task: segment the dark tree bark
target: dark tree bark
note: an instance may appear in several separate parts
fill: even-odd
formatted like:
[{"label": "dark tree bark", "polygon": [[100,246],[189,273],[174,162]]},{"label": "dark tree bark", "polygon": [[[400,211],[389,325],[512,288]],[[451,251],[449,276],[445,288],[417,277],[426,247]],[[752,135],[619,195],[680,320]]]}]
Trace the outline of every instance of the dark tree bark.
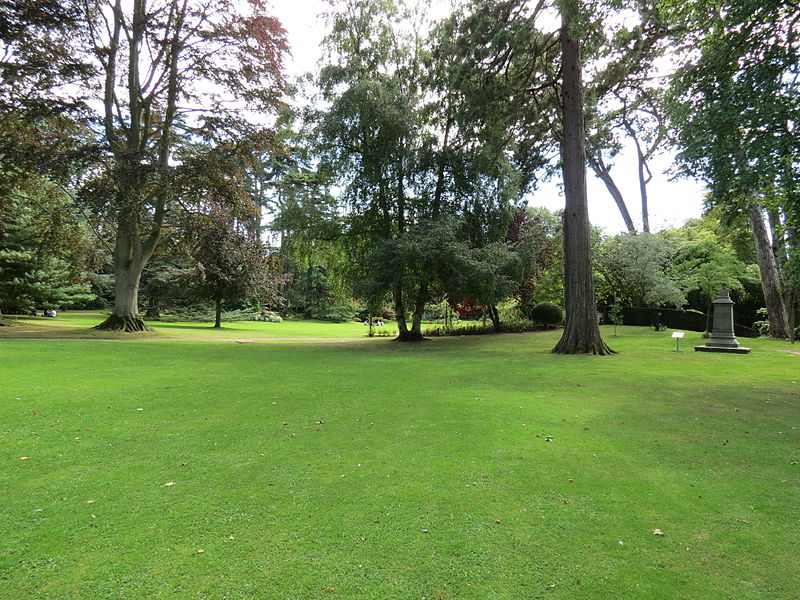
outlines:
[{"label": "dark tree bark", "polygon": [[155,297],[148,297],[148,303],[147,308],[145,312],[145,318],[152,320],[160,319],[160,311],[158,299]]},{"label": "dark tree bark", "polygon": [[216,298],[215,301],[215,319],[214,328],[221,328],[221,324],[222,302],[220,298]]},{"label": "dark tree bark", "polygon": [[398,327],[398,335],[395,341],[408,341],[409,335],[402,288],[401,289],[400,284],[395,284],[393,291],[393,295],[395,310],[395,316]]},{"label": "dark tree bark", "polygon": [[763,208],[756,202],[750,204],[749,216],[755,242],[757,260],[760,273],[762,287],[769,319],[769,335],[773,338],[790,338],[790,332],[788,315],[782,294],[780,276],[764,219]]},{"label": "dark tree bark", "polygon": [[563,137],[561,147],[562,169],[565,197],[565,208],[563,218],[566,322],[563,333],[553,352],[564,354],[593,354],[604,355],[616,353],[602,340],[597,320],[592,264],[586,183],[585,152],[585,137],[582,90],[580,49],[569,28],[578,9],[575,0],[562,1],[561,47],[563,79],[562,90]]},{"label": "dark tree bark", "polygon": [[499,333],[501,330],[501,324],[499,314],[499,312],[496,305],[489,305],[488,308],[490,318],[492,322],[494,332]]},{"label": "dark tree bark", "polygon": [[422,334],[421,329],[421,325],[425,307],[428,299],[428,294],[429,284],[426,282],[421,285],[416,298],[414,308],[414,313],[412,321],[412,328],[409,334],[409,338],[405,341],[424,341],[425,339]]}]

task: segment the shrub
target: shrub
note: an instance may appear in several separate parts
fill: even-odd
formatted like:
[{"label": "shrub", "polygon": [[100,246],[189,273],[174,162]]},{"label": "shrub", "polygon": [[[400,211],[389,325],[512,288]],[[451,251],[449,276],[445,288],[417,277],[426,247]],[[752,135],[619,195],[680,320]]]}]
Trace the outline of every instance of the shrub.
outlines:
[{"label": "shrub", "polygon": [[753,328],[756,332],[759,337],[765,337],[769,335],[769,325],[770,325],[768,320],[764,320],[762,321],[757,321],[753,323]]},{"label": "shrub", "polygon": [[560,324],[563,318],[563,313],[561,308],[553,303],[545,303],[536,304],[530,311],[530,317],[532,321],[544,324],[546,326]]},{"label": "shrub", "polygon": [[282,317],[273,311],[267,310],[262,310],[259,315],[254,316],[249,320],[268,322],[273,322],[280,323],[283,321]]},{"label": "shrub", "polygon": [[[497,333],[490,323],[485,325],[481,324],[473,325],[464,325],[447,328],[440,326],[434,326],[423,330],[423,336],[428,337],[454,336],[477,335],[490,334]],[[519,318],[506,321],[501,321],[500,333],[519,333],[533,331],[539,329],[532,321]]]}]

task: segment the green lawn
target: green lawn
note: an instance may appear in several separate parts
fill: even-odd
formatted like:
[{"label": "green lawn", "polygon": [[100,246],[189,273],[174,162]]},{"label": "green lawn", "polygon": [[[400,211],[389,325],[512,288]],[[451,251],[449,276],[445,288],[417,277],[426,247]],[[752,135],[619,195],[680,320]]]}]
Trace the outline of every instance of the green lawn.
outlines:
[{"label": "green lawn", "polygon": [[559,333],[465,337],[405,346],[385,339],[339,343],[135,341],[0,340],[0,598],[17,599],[422,599],[795,599],[800,597],[796,539],[800,516],[800,346],[752,339],[753,353],[745,356],[691,352],[700,335],[689,332],[678,354],[667,334],[622,327],[620,338],[606,338],[622,354],[608,358],[550,355]]},{"label": "green lawn", "polygon": [[[221,328],[214,328],[213,323],[179,322],[149,322],[157,330],[152,333],[136,334],[136,339],[240,339],[283,338],[354,338],[367,336],[369,328],[358,322],[334,323],[319,321],[299,321],[287,320],[281,323],[259,322],[253,321],[223,322]],[[105,319],[105,315],[98,311],[75,311],[61,313],[58,318],[32,317],[17,317],[13,319],[14,327],[0,327],[0,338],[39,338],[130,339],[131,335],[94,330],[93,327]],[[387,326],[383,329],[396,334],[396,328]]]}]

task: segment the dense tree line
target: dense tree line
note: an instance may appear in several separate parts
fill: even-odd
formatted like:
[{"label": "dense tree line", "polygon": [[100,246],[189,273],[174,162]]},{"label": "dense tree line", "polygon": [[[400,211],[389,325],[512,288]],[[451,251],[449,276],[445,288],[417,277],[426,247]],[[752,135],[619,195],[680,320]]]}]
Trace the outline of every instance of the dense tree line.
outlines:
[{"label": "dense tree line", "polygon": [[[340,320],[377,315],[396,319],[400,341],[421,341],[425,313],[479,310],[498,332],[506,319],[526,319],[539,302],[554,302],[566,308],[565,330],[554,352],[613,354],[599,334],[598,305],[707,307],[721,284],[752,298],[757,270],[772,336],[789,338],[796,326],[798,275],[798,51],[798,8],[777,0],[603,2],[507,0],[472,0],[438,23],[430,22],[423,7],[396,0],[340,0],[331,4],[322,66],[298,88],[287,89],[280,66],[287,47],[283,30],[263,2],[147,0],[6,1],[0,11],[0,34],[5,52],[0,64],[0,309],[10,312],[110,303],[111,315],[100,327],[134,332],[150,328],[139,314],[139,297],[146,299],[148,316],[209,301],[218,327],[225,308],[247,308],[257,317],[277,308],[304,317]],[[650,233],[647,184],[652,156],[669,149],[677,152],[682,171],[708,183],[708,215],[679,229]],[[603,181],[618,206],[627,234],[605,238],[588,223],[587,168]],[[639,230],[617,185],[614,161],[626,138],[636,150],[641,216]],[[559,216],[526,207],[542,179],[559,173],[564,185],[565,205]],[[677,66],[674,74],[664,70],[664,57]]]}]

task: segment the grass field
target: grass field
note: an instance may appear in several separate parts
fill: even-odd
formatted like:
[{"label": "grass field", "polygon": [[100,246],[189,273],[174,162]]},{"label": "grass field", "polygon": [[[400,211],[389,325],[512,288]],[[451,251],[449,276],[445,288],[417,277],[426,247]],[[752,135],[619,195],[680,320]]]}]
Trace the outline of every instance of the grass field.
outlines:
[{"label": "grass field", "polygon": [[[608,358],[550,355],[559,333],[466,337],[405,346],[386,339],[326,343],[48,340],[0,340],[0,598],[5,599],[190,599],[672,599],[800,599],[796,536],[800,522],[800,346],[748,339],[754,353],[743,356],[691,352],[700,335],[688,332],[680,354],[667,334],[622,327],[620,338],[605,338],[622,354]],[[159,335],[178,338],[161,325]]]},{"label": "grass field", "polygon": [[[135,335],[136,339],[230,339],[301,338],[354,338],[367,336],[368,328],[359,322],[335,323],[320,321],[299,321],[287,320],[281,323],[248,321],[240,322],[223,322],[221,328],[213,328],[213,323],[181,322],[150,322],[156,332]],[[29,338],[130,339],[131,335],[92,329],[107,317],[99,311],[76,311],[61,313],[58,318],[32,317],[13,317],[14,327],[0,327],[0,338]],[[396,334],[396,328],[387,327],[377,329]]]}]

